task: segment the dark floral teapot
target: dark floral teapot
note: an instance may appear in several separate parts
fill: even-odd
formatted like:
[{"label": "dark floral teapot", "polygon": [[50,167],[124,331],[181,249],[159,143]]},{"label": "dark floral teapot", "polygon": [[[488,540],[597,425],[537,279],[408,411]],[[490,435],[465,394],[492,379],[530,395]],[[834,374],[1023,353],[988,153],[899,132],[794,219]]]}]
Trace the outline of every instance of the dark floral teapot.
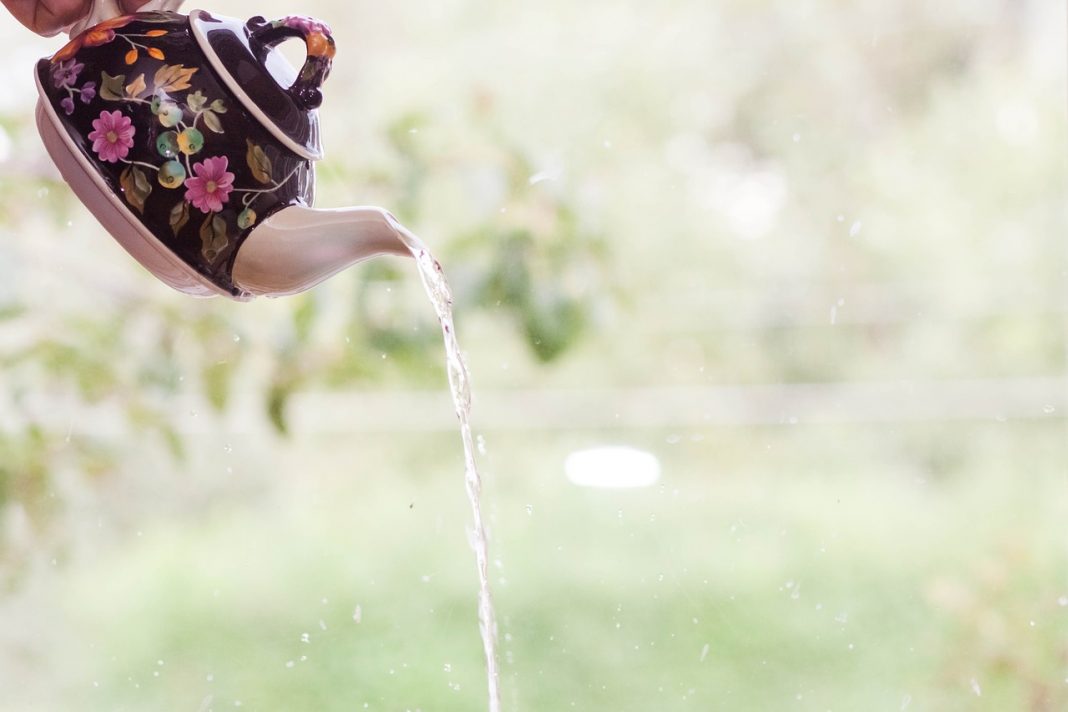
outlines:
[{"label": "dark floral teapot", "polygon": [[[404,229],[384,210],[371,207],[313,210],[314,162],[322,157],[317,110],[323,99],[321,88],[330,71],[336,44],[326,24],[298,15],[270,21],[258,16],[244,22],[196,10],[187,15],[161,9],[114,17],[113,5],[97,8],[96,23],[74,32],[68,45],[36,65],[36,80],[40,95],[36,120],[44,143],[66,181],[107,230],[147,269],[177,290],[202,296],[223,295],[238,299],[300,292],[360,259],[383,253],[407,254]],[[290,38],[304,41],[307,59],[295,70],[275,48]]]}]

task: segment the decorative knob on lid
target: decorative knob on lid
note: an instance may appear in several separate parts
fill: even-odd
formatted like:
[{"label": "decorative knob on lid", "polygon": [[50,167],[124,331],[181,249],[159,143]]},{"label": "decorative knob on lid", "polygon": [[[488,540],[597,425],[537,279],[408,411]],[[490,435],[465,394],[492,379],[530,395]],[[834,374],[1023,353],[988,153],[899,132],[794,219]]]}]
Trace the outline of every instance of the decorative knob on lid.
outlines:
[{"label": "decorative knob on lid", "polygon": [[[243,22],[229,18],[214,16],[202,10],[197,10],[189,15],[190,27],[206,58],[231,92],[257,120],[284,145],[299,156],[314,161],[322,157],[317,112],[323,98],[321,86],[329,74],[336,49],[335,43],[327,24],[309,17],[292,16],[270,21],[258,16]],[[290,38],[304,40],[307,57],[299,70],[294,69],[277,48]]]},{"label": "decorative knob on lid", "polygon": [[247,24],[250,36],[250,49],[260,62],[266,64],[269,51],[286,40],[294,38],[302,39],[306,46],[306,59],[296,79],[286,91],[300,107],[310,110],[319,107],[322,102],[321,86],[329,74],[336,48],[330,29],[323,22],[304,16],[289,16],[275,21],[267,21],[261,17],[251,18]]}]

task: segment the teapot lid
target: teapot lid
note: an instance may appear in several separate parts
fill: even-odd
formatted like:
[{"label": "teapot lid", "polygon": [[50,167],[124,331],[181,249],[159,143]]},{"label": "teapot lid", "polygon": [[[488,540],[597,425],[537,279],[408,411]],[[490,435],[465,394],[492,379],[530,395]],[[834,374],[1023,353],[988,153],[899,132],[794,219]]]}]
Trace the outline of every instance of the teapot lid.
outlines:
[{"label": "teapot lid", "polygon": [[[202,10],[194,10],[189,16],[191,30],[208,61],[230,91],[282,144],[304,159],[317,160],[322,157],[317,108],[322,101],[321,84],[329,73],[335,50],[334,40],[325,24],[307,17],[292,16],[272,21],[253,16],[248,22],[214,15]],[[294,69],[276,48],[290,38],[303,39],[307,47],[306,61],[299,71]]]}]

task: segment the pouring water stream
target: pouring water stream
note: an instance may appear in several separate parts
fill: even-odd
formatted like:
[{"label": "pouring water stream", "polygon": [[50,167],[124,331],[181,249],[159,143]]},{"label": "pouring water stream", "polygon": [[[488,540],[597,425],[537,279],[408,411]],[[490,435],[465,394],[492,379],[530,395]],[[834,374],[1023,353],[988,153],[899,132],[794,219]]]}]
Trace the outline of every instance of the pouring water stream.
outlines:
[{"label": "pouring water stream", "polygon": [[478,601],[479,624],[486,662],[490,712],[501,712],[500,677],[496,649],[496,637],[497,629],[488,573],[488,543],[481,510],[481,479],[475,459],[475,447],[470,424],[471,394],[467,367],[456,337],[452,315],[452,294],[440,264],[419,239],[395,220],[391,220],[399,238],[415,260],[424,289],[433,305],[441,325],[446,354],[447,370],[451,393],[459,422],[464,453],[466,493],[471,506],[473,519],[473,542],[480,585]]},{"label": "pouring water stream", "polygon": [[[244,300],[258,295],[279,296],[301,292],[357,262],[379,254],[411,254],[442,327],[449,383],[464,447],[465,487],[473,515],[473,542],[479,579],[478,616],[486,663],[490,712],[500,712],[501,702],[494,608],[489,585],[487,536],[480,506],[481,486],[470,423],[471,396],[468,373],[453,327],[451,292],[441,267],[424,244],[386,211],[371,206],[324,210],[311,208],[312,161],[319,158],[317,107],[322,98],[319,88],[329,72],[335,45],[327,26],[308,17],[291,16],[267,23],[261,16],[243,22],[195,10],[189,17],[163,12],[122,17],[117,0],[91,0],[89,16],[70,29],[73,41],[53,57],[39,60],[36,77],[39,96],[36,118],[43,142],[67,183],[113,237],[152,273],[177,290],[200,296],[223,295]],[[206,92],[213,96],[212,111],[226,113],[225,107],[241,107],[210,127],[212,135],[201,162],[186,166],[199,177],[211,165],[232,181],[246,163],[252,179],[271,188],[241,189],[247,194],[269,194],[261,220],[248,207],[238,215],[221,210],[229,192],[221,196],[218,207],[200,205],[188,196],[193,178],[185,179],[186,197],[161,202],[143,168],[161,171],[159,157],[170,158],[153,140],[123,147],[142,152],[123,163],[136,166],[141,180],[116,171],[113,160],[104,158],[87,126],[90,115],[103,108],[114,121],[123,120],[132,138],[170,127],[140,94],[147,89],[143,77],[154,76],[153,83],[180,116],[202,115]],[[130,75],[141,67],[141,85],[119,83],[96,97],[97,105],[75,112],[67,107],[73,88],[56,80],[57,59],[62,53],[79,72],[115,79],[116,67]],[[300,71],[282,72],[270,52],[286,38],[302,38],[307,48],[305,63]],[[126,28],[132,38],[167,37],[167,65],[155,66],[165,58],[162,50],[128,41],[135,49],[122,54],[106,48]],[[276,93],[252,92],[231,73],[227,58],[263,81],[259,89],[277,82]],[[277,106],[277,91],[288,93],[296,128],[280,126],[269,109]],[[103,42],[76,42],[80,30],[110,20]],[[150,0],[141,10],[176,10],[182,0]],[[199,229],[188,227],[191,206],[208,217]],[[281,190],[291,182],[272,183],[272,170],[294,178],[296,188]],[[244,230],[232,260],[218,260],[219,250],[233,245]],[[98,132],[102,117],[90,124]],[[123,102],[117,110],[105,102]]]}]

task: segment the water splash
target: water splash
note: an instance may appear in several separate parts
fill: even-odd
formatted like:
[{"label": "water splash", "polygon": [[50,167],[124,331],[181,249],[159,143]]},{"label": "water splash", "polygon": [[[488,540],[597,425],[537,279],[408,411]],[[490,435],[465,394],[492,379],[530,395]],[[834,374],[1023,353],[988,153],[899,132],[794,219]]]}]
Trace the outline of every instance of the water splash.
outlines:
[{"label": "water splash", "polygon": [[475,460],[475,443],[470,425],[471,395],[468,371],[455,334],[452,313],[452,294],[440,264],[420,240],[397,222],[392,221],[398,235],[415,259],[424,288],[433,305],[441,326],[446,353],[447,372],[452,397],[459,422],[465,462],[465,486],[473,517],[473,541],[480,586],[478,602],[479,625],[486,661],[490,712],[501,712],[500,678],[496,649],[497,629],[488,573],[488,543],[481,510],[481,480]]}]

